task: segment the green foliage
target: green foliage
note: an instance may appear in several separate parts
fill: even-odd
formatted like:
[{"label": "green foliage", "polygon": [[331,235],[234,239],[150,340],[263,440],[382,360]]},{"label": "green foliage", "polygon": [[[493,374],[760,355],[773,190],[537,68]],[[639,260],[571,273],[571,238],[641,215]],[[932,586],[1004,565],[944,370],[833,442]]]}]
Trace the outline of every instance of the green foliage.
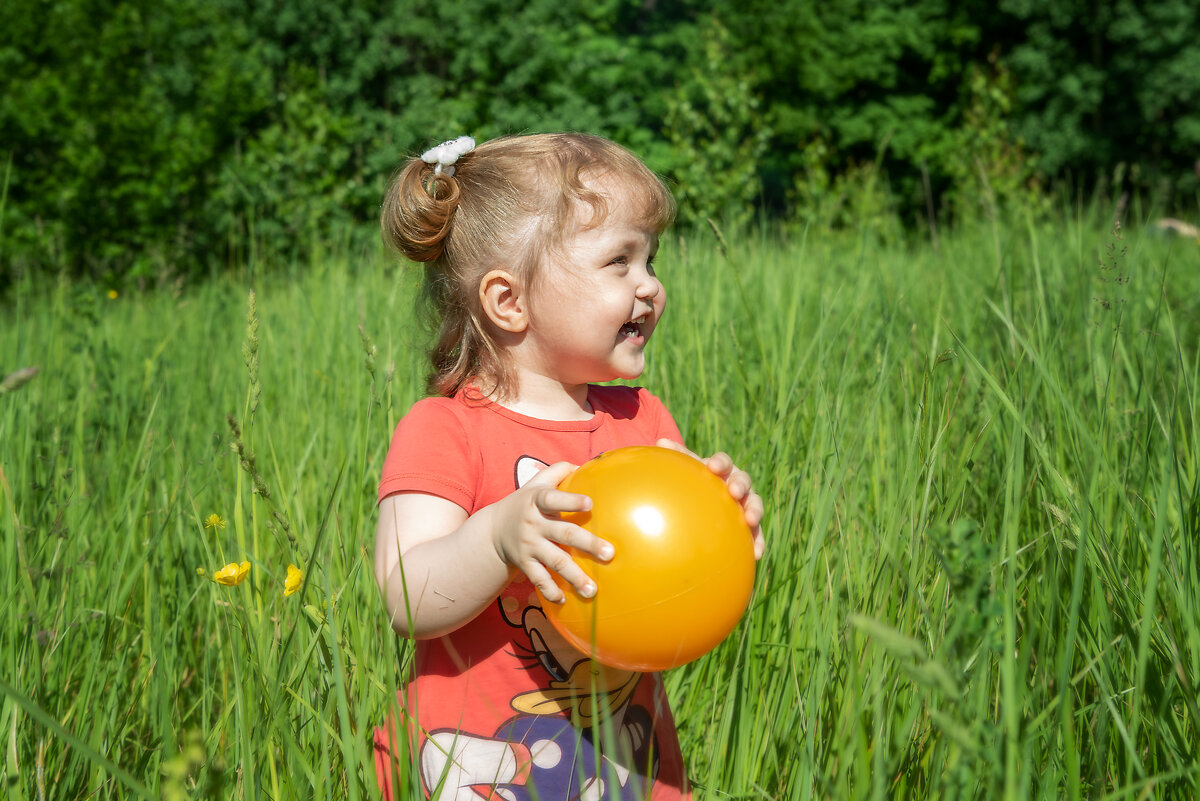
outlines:
[{"label": "green foliage", "polygon": [[671,147],[671,161],[663,167],[673,178],[673,190],[680,207],[683,221],[693,223],[711,219],[723,220],[735,229],[744,228],[752,219],[761,197],[760,173],[770,134],[761,114],[752,76],[731,71],[731,41],[727,30],[714,16],[705,26],[703,35],[704,59],[681,79],[674,94],[668,96],[664,132]]},{"label": "green foliage", "polygon": [[569,128],[596,131],[651,151],[653,121],[665,107],[652,90],[678,61],[688,26],[668,26],[633,0],[578,4],[540,0],[515,10],[493,0],[449,4],[432,2],[331,4],[315,0],[255,4],[174,0],[159,4],[86,0],[55,4],[19,0],[0,11],[0,138],[14,156],[6,248],[15,259],[8,269],[66,268],[74,272],[153,275],[156,270],[191,273],[221,264],[291,259],[334,231],[375,217],[386,180],[404,156],[462,132],[485,138],[508,132]]},{"label": "green foliage", "polygon": [[955,145],[935,169],[949,178],[951,186],[948,203],[954,218],[962,220],[983,215],[993,220],[997,213],[1027,210],[1048,211],[1048,200],[1033,162],[1022,143],[1012,131],[1013,106],[1011,73],[993,52],[987,68],[971,65],[963,89],[966,94],[965,109],[960,127],[954,134]]},{"label": "green foliage", "polygon": [[838,174],[850,165],[876,161],[886,145],[887,165],[894,181],[911,181],[920,160],[933,161],[952,148],[953,108],[962,75],[980,33],[961,5],[935,0],[915,2],[872,2],[826,3],[804,0],[785,3],[751,0],[720,5],[722,18],[730,27],[743,60],[759,65],[764,76],[760,88],[774,135],[772,145],[775,193],[785,194],[791,186],[790,180],[808,167],[805,148],[815,142],[827,143],[828,170]]},{"label": "green foliage", "polygon": [[811,0],[534,0],[516,5],[493,0],[322,3],[318,0],[163,0],[13,0],[0,6],[0,158],[12,163],[0,216],[0,288],[25,271],[58,271],[145,282],[232,266],[293,263],[316,242],[370,230],[387,180],[404,157],[452,136],[577,129],[609,136],[636,150],[677,188],[685,223],[716,215],[738,224],[759,212],[793,222],[853,227],[857,212],[891,215],[904,224],[979,214],[1008,204],[1045,209],[1038,193],[1067,177],[1086,188],[1117,174],[1127,190],[1154,191],[1163,202],[1192,198],[1200,183],[1193,167],[1200,151],[1200,11],[1188,0],[1109,4],[898,0],[821,3]]},{"label": "green foliage", "polygon": [[98,272],[111,267],[143,273],[170,255],[192,254],[212,236],[202,213],[219,160],[242,137],[253,120],[271,101],[261,46],[231,0],[166,0],[162,2],[6,2],[0,12],[0,141],[12,160],[4,249],[11,264],[51,265],[79,272]]},{"label": "green foliage", "polygon": [[881,166],[882,158],[866,163],[851,162],[835,173],[829,165],[834,161],[829,145],[824,139],[818,138],[802,149],[802,166],[789,196],[794,227],[804,230],[814,229],[852,232],[863,239],[869,238],[877,242],[897,243],[905,239],[894,194]]},{"label": "green foliage", "polygon": [[1190,0],[1158,0],[1152,3],[1119,2],[1094,4],[1077,0],[1040,1],[1004,0],[998,6],[1008,24],[1020,26],[1021,35],[1006,43],[1004,56],[1012,70],[1015,84],[1014,98],[1021,111],[1014,130],[1039,157],[1039,168],[1051,175],[1067,170],[1086,179],[1111,170],[1117,163],[1142,164],[1150,180],[1161,178],[1189,193],[1199,185],[1193,166],[1200,156],[1200,7]]}]

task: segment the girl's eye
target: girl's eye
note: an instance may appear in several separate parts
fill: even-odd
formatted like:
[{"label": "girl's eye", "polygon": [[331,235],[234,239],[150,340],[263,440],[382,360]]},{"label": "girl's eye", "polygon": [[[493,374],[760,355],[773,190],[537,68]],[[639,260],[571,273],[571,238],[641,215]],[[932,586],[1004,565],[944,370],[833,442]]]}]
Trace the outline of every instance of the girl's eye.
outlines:
[{"label": "girl's eye", "polygon": [[648,273],[652,276],[656,276],[656,271],[653,259],[649,259],[646,264],[646,268]]}]

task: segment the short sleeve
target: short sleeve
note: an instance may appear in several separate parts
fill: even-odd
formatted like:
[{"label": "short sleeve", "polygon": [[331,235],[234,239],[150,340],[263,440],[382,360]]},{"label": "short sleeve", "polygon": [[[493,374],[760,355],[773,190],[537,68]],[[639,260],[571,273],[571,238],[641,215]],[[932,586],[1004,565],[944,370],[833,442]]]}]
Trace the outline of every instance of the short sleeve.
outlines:
[{"label": "short sleeve", "polygon": [[378,500],[399,492],[421,492],[446,499],[467,510],[471,509],[475,494],[479,466],[462,421],[455,413],[452,400],[443,398],[427,398],[416,403],[397,425],[384,464],[379,489]]}]

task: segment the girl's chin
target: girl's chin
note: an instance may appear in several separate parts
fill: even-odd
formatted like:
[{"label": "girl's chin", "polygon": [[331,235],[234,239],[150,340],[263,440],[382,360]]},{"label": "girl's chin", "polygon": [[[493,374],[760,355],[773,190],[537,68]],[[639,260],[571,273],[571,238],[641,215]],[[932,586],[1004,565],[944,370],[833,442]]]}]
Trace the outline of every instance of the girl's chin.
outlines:
[{"label": "girl's chin", "polygon": [[645,367],[644,361],[636,366],[632,365],[628,368],[620,371],[620,374],[613,380],[633,380],[638,378],[643,374]]}]

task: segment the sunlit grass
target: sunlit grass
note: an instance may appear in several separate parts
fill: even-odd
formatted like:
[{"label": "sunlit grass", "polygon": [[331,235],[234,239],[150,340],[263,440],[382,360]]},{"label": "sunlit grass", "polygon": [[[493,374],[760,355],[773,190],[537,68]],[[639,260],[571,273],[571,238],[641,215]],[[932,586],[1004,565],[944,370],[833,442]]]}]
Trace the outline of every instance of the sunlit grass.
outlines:
[{"label": "sunlit grass", "polygon": [[[642,382],[666,400],[694,450],[726,449],[752,473],[768,507],[768,547],[749,614],[724,646],[666,679],[698,798],[1193,798],[1200,780],[1197,679],[1200,675],[1200,444],[1196,419],[1200,323],[1200,247],[1118,231],[1099,213],[1048,228],[1025,220],[942,235],[938,251],[814,233],[732,238],[725,256],[711,234],[667,242],[659,261],[670,303]],[[36,377],[0,395],[0,576],[9,590],[0,604],[1,794],[9,798],[371,798],[375,792],[369,734],[387,713],[410,651],[387,628],[371,572],[375,486],[393,424],[422,392],[423,338],[414,318],[414,279],[376,254],[324,254],[285,279],[217,279],[200,286],[144,293],[65,283],[14,288],[0,324],[0,376],[38,365]],[[221,567],[251,563],[239,584],[212,581]],[[298,590],[288,596],[289,564],[303,572]]]}]

